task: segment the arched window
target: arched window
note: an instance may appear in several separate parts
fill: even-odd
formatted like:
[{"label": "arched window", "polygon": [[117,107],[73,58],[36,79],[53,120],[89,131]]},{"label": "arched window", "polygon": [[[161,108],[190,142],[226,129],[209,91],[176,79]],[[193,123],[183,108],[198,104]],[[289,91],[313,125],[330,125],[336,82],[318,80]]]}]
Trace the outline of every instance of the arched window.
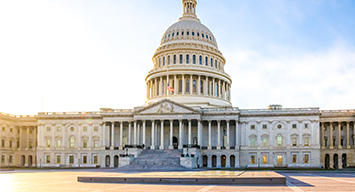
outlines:
[{"label": "arched window", "polygon": [[182,80],[179,80],[179,93],[183,92],[182,91]]},{"label": "arched window", "polygon": [[174,37],[174,33],[172,33],[172,37]]},{"label": "arched window", "polygon": [[194,34],[196,33],[192,32],[192,36],[196,35]]},{"label": "arched window", "polygon": [[207,40],[208,39],[208,35],[206,35]]},{"label": "arched window", "polygon": [[168,65],[170,65],[170,54],[168,57]]},{"label": "arched window", "polygon": [[281,147],[282,145],[282,138],[281,134],[278,134],[277,137],[277,145]]},{"label": "arched window", "polygon": [[203,81],[201,79],[200,84],[200,93],[203,94]]},{"label": "arched window", "polygon": [[204,34],[202,32],[202,36],[204,39]]},{"label": "arched window", "polygon": [[165,66],[165,57],[163,57],[163,66]]},{"label": "arched window", "polygon": [[193,80],[193,93],[196,93],[197,87],[196,89],[197,84],[196,86],[196,80]]},{"label": "arched window", "polygon": [[199,64],[202,65],[202,56],[199,56]]},{"label": "arched window", "polygon": [[183,56],[184,55],[180,54],[180,64],[184,63],[183,62]]},{"label": "arched window", "polygon": [[57,141],[57,148],[61,148],[61,140],[59,138]]},{"label": "arched window", "polygon": [[211,58],[210,63],[211,67],[213,67],[213,58]]},{"label": "arched window", "polygon": [[196,57],[197,56],[193,55],[193,64],[196,64]]},{"label": "arched window", "polygon": [[161,67],[161,58],[159,58],[159,67]]},{"label": "arched window", "polygon": [[205,60],[205,65],[208,66],[208,57],[206,55]]},{"label": "arched window", "polygon": [[189,55],[187,53],[186,58],[186,63],[189,64]]},{"label": "arched window", "polygon": [[74,148],[75,146],[75,140],[74,136],[71,136],[69,140],[69,146],[70,148]]},{"label": "arched window", "polygon": [[187,36],[189,36],[189,31],[187,31]]},{"label": "arched window", "polygon": [[173,64],[176,64],[176,55],[174,55],[173,58]]},{"label": "arched window", "polygon": [[181,33],[182,37],[184,35],[184,31],[182,31]]},{"label": "arched window", "polygon": [[198,38],[200,35],[200,33],[198,31],[197,34]]},{"label": "arched window", "polygon": [[217,70],[217,60],[215,60],[215,67]]},{"label": "arched window", "polygon": [[179,32],[177,32],[176,35],[179,36]]},{"label": "arched window", "polygon": [[186,93],[189,93],[190,91],[190,84],[189,80],[186,80]]}]

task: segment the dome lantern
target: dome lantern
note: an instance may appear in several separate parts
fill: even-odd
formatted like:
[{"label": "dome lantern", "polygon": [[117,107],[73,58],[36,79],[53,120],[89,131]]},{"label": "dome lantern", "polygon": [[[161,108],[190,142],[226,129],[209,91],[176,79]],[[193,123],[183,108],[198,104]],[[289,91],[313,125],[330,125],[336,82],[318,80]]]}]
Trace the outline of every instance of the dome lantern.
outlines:
[{"label": "dome lantern", "polygon": [[197,1],[195,0],[184,0],[182,1],[183,7],[183,14],[181,19],[180,17],[180,20],[184,18],[190,18],[197,19],[196,13],[196,9]]}]

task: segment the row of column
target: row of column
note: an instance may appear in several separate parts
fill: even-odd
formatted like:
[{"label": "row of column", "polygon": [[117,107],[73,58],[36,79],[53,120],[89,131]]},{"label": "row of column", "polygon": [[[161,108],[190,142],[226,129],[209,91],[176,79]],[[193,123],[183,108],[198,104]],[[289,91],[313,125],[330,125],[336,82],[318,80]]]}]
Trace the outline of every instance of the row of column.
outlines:
[{"label": "row of column", "polygon": [[[26,129],[26,137],[25,144],[26,144],[25,148],[27,151],[30,147],[30,129],[32,129],[33,139],[33,148],[36,148],[37,136],[36,131],[37,133],[37,129],[36,127],[28,126],[24,126],[22,127],[18,127],[18,129],[14,129],[13,133],[16,135],[15,138],[18,138],[19,144],[19,149],[23,149],[22,148],[23,141],[22,136],[24,133],[23,129]],[[10,131],[3,133],[2,129],[2,125],[0,125],[0,138],[2,143],[2,139],[2,138],[8,136],[10,139]],[[16,147],[16,143],[12,143],[13,147],[12,147],[13,149],[15,145]],[[1,142],[0,145],[0,149],[2,149],[2,144]],[[6,149],[6,145],[5,143],[5,147]],[[9,139],[8,143],[10,141]]]},{"label": "row of column", "polygon": [[[196,74],[197,78],[193,78],[194,75],[183,75],[177,79],[177,75],[173,75],[173,77],[169,79],[169,76],[163,76],[151,79],[147,83],[147,99],[159,96],[168,95],[166,94],[176,95],[180,94],[183,95],[194,94],[222,98],[230,101],[230,91],[231,87],[229,83],[220,79],[212,77],[197,75]],[[168,93],[167,88],[168,86],[167,81],[169,84],[169,86],[174,88],[176,90],[172,93]],[[181,85],[178,84],[181,79]],[[189,82],[187,90],[187,83],[185,82]],[[181,94],[180,91],[180,85],[181,87]]]},{"label": "row of column", "polygon": [[[337,127],[338,138],[338,142],[337,144],[339,149],[342,148],[341,141],[341,131],[342,121],[338,121],[340,122],[321,122],[321,130],[322,146],[323,150],[326,146],[325,139],[325,135],[324,131],[325,127],[325,124],[329,124],[329,140],[330,144],[328,148],[333,149],[336,144],[337,143],[333,143],[333,127],[334,125],[336,129]],[[346,148],[351,148],[350,143],[350,135],[349,131],[350,127],[350,121],[347,121],[346,124]],[[354,128],[355,126],[353,125],[353,133],[355,133],[355,129]]]},{"label": "row of column", "polygon": [[[155,120],[151,120],[151,149],[156,149],[156,146],[159,146],[159,149],[164,149],[164,120]],[[133,121],[133,142],[131,141],[132,135],[132,121],[128,121],[128,145],[140,145],[139,141],[140,127],[141,124],[136,121]],[[183,120],[179,118],[179,135],[178,148],[181,149],[183,148],[183,143],[185,135],[183,132]],[[197,120],[197,144],[202,145],[203,126],[201,120]],[[221,149],[221,120],[216,120],[217,124],[217,141],[217,149]],[[208,120],[208,149],[212,149],[212,120]],[[173,120],[169,119],[169,123],[170,128],[169,133],[169,149],[173,149]],[[230,149],[230,120],[226,120],[226,132],[227,140],[226,149]],[[110,138],[111,142],[110,150],[114,150],[114,137],[115,121],[110,122],[111,128],[110,126],[111,136]],[[187,120],[188,126],[188,145],[194,144],[192,142],[192,119]],[[155,124],[160,122],[160,132],[161,136],[160,143],[156,143],[155,134]],[[119,149],[122,150],[123,148],[123,121],[119,121],[120,129]],[[146,144],[146,120],[142,120],[142,144]],[[103,122],[103,146],[106,146],[106,130],[107,122]],[[239,142],[238,137],[238,121],[236,121],[235,133],[236,145],[237,146]]]}]

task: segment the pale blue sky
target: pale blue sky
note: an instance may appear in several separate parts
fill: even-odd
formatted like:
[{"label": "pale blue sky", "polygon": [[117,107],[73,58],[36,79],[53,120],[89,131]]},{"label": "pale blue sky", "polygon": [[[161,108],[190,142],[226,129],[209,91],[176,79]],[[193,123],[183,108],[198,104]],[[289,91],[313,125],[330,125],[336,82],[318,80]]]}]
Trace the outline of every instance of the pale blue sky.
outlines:
[{"label": "pale blue sky", "polygon": [[[115,0],[109,1],[77,0],[43,1],[39,0],[23,1],[0,1],[0,91],[0,111],[15,114],[35,114],[42,111],[42,97],[44,97],[44,111],[97,111],[100,107],[131,108],[145,104],[145,76],[153,66],[151,59],[166,29],[180,18],[182,11],[181,0]],[[219,47],[227,61],[225,69],[233,79],[232,90],[232,106],[243,108],[266,108],[268,104],[275,103],[281,104],[285,107],[319,107],[323,109],[355,109],[355,35],[355,1],[347,0],[330,1],[312,0],[307,1],[289,0],[226,0],[222,1],[198,0],[197,13],[200,20],[215,34]]]}]

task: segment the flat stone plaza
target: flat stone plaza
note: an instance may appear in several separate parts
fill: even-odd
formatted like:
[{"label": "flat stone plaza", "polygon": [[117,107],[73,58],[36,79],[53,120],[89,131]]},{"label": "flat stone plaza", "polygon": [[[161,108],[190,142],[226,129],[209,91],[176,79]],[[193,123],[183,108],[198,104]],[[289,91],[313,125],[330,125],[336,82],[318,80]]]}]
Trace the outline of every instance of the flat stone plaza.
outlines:
[{"label": "flat stone plaza", "polygon": [[[340,172],[330,171],[300,171],[278,172],[281,175],[285,176],[287,180],[286,185],[282,186],[262,186],[240,185],[221,185],[217,184],[199,185],[175,184],[123,184],[101,183],[85,183],[76,181],[78,177],[89,177],[94,175],[97,177],[127,176],[133,174],[139,174],[143,176],[152,175],[163,177],[173,176],[174,175],[183,176],[187,174],[186,172],[123,172],[116,169],[109,169],[105,170],[102,169],[98,170],[27,170],[1,171],[0,176],[1,192],[24,191],[84,191],[93,191],[97,192],[102,191],[187,191],[295,191],[299,192],[306,191],[354,191],[355,187],[355,172],[348,172],[344,171]],[[196,177],[203,176],[214,175],[219,172],[207,171],[190,171],[188,172]],[[220,171],[221,174],[240,175],[246,172],[243,171]]]}]

